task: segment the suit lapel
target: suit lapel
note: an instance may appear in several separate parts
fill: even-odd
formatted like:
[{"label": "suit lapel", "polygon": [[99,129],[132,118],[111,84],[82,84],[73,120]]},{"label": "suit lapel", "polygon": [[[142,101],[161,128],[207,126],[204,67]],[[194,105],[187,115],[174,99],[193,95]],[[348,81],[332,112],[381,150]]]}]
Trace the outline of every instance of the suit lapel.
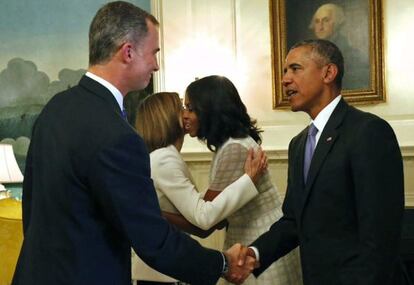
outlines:
[{"label": "suit lapel", "polygon": [[[310,194],[314,190],[313,185],[318,174],[328,154],[335,143],[339,138],[340,133],[338,129],[342,122],[345,116],[348,106],[344,99],[341,99],[328,121],[320,137],[315,150],[311,163],[308,175],[307,182],[304,186],[304,193],[303,204],[301,208],[301,214]],[[301,177],[303,181],[303,155],[302,157]],[[302,149],[301,153],[304,154],[304,150]],[[306,143],[306,137],[305,140]]]},{"label": "suit lapel", "polygon": [[302,132],[299,138],[298,151],[296,155],[297,155],[296,164],[295,166],[297,170],[296,173],[297,173],[297,177],[302,177],[301,182],[302,188],[305,186],[303,176],[304,178],[304,171],[303,173],[304,167],[304,156],[306,144],[307,137],[309,126],[302,131]]}]

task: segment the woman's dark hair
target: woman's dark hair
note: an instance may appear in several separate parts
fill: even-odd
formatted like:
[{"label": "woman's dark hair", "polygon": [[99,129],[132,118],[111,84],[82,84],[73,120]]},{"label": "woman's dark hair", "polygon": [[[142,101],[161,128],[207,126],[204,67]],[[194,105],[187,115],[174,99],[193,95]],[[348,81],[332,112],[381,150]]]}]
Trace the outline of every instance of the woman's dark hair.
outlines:
[{"label": "woman's dark hair", "polygon": [[257,143],[261,144],[260,130],[256,125],[256,120],[252,120],[248,114],[245,106],[242,101],[236,88],[230,80],[223,76],[211,75],[193,82],[187,87],[186,94],[191,107],[198,117],[199,125],[197,136],[200,140],[206,142],[207,146],[211,151],[216,151],[228,138],[244,138],[250,135]]}]

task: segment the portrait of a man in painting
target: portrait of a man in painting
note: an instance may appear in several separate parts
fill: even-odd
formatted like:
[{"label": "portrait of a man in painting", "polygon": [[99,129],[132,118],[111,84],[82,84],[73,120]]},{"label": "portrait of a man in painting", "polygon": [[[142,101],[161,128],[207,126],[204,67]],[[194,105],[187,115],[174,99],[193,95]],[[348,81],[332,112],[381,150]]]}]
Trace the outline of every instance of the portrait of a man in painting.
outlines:
[{"label": "portrait of a man in painting", "polygon": [[[325,39],[331,41],[336,44],[343,53],[345,64],[345,73],[343,83],[343,88],[353,90],[368,89],[370,80],[369,39],[369,27],[368,23],[369,17],[369,1],[358,1],[353,0],[349,1],[300,1],[300,5],[306,7],[304,10],[295,8],[294,1],[286,1],[287,29],[287,42],[289,46],[302,39],[311,38]],[[299,23],[295,21],[298,20],[300,15],[294,15],[300,11],[308,11]]]}]

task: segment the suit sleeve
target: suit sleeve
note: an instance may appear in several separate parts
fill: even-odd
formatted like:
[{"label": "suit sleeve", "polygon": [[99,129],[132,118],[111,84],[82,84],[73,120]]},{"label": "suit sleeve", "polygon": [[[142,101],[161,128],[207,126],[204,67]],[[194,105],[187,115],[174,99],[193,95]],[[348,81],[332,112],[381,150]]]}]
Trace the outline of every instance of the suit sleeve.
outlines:
[{"label": "suit sleeve", "polygon": [[22,213],[23,229],[23,233],[26,234],[28,228],[30,223],[31,212],[32,194],[33,183],[32,178],[33,167],[32,164],[32,142],[29,146],[28,153],[27,153],[25,169],[24,175],[22,197]]},{"label": "suit sleeve", "polygon": [[158,190],[163,192],[185,218],[193,224],[205,230],[209,229],[236,211],[256,196],[258,193],[255,186],[247,174],[243,175],[227,187],[212,201],[204,201],[202,197],[186,173],[189,173],[185,162],[179,157],[177,157],[170,153],[166,153],[156,157],[155,166],[152,170],[153,177]]},{"label": "suit sleeve", "polygon": [[362,284],[366,285],[383,284],[389,284],[392,273],[398,261],[399,247],[401,235],[402,219],[404,204],[403,168],[401,155],[398,143],[392,128],[384,121],[378,118],[374,118],[363,123],[354,136],[351,153],[352,177],[355,187],[354,191],[359,233],[359,248],[358,255],[346,261],[343,267],[342,274],[343,284]]},{"label": "suit sleeve", "polygon": [[294,203],[293,192],[291,184],[294,153],[292,145],[294,145],[291,140],[289,147],[288,179],[286,195],[282,206],[283,216],[271,226],[269,230],[257,238],[251,245],[257,248],[260,256],[260,267],[253,272],[255,276],[259,275],[269,267],[274,262],[288,253],[299,245],[297,226],[295,216],[292,208]]},{"label": "suit sleeve", "polygon": [[174,228],[162,217],[157,198],[150,175],[149,157],[143,142],[136,134],[129,134],[123,136],[116,142],[100,150],[91,165],[90,182],[95,198],[104,214],[113,228],[130,241],[133,248],[146,263],[156,270],[180,280],[194,284],[211,284],[216,283],[222,271],[223,261],[221,252],[202,248],[199,243]]}]

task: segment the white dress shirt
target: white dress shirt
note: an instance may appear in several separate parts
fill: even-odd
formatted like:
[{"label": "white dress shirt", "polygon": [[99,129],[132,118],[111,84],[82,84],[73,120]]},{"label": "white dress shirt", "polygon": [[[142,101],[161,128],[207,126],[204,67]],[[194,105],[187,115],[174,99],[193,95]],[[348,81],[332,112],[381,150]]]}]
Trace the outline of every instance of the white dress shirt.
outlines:
[{"label": "white dress shirt", "polygon": [[343,96],[339,95],[333,100],[317,115],[315,119],[311,121],[318,130],[318,131],[315,138],[315,147],[316,147],[322,132],[334,110]]},{"label": "white dress shirt", "polygon": [[102,78],[88,71],[85,75],[92,79],[96,81],[108,89],[112,94],[116,100],[120,108],[120,110],[124,110],[123,103],[123,97],[121,93],[114,85]]}]

